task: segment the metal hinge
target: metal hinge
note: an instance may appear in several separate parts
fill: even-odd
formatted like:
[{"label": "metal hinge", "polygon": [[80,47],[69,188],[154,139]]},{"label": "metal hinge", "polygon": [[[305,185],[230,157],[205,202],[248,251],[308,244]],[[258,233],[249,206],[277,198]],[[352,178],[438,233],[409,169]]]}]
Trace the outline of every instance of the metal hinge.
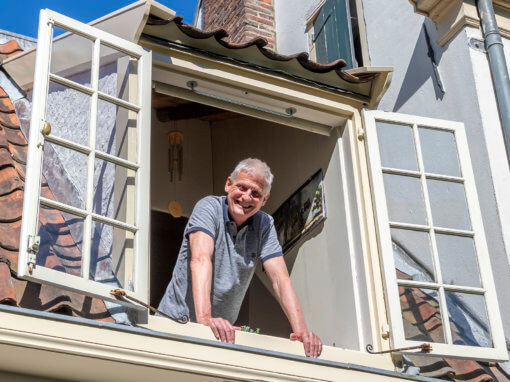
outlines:
[{"label": "metal hinge", "polygon": [[30,235],[28,237],[28,246],[27,250],[28,256],[28,269],[29,273],[32,273],[36,263],[36,255],[38,254],[40,245],[40,236],[36,236]]}]

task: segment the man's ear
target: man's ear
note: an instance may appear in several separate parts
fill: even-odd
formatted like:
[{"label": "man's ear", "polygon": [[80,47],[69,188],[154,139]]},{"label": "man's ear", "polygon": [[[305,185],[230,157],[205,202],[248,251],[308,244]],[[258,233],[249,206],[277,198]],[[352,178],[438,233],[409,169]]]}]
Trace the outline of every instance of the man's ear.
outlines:
[{"label": "man's ear", "polygon": [[229,189],[232,184],[231,177],[229,176],[226,181],[225,186],[225,192],[229,193]]},{"label": "man's ear", "polygon": [[264,206],[269,198],[270,194],[268,193],[269,194],[265,195],[263,201],[262,206]]}]

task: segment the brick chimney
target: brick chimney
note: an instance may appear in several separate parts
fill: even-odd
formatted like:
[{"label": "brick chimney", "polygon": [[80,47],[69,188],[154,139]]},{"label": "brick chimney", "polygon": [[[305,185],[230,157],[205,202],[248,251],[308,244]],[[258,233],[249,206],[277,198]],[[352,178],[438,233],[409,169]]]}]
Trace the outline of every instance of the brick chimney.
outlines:
[{"label": "brick chimney", "polygon": [[234,43],[243,43],[251,40],[257,37],[264,37],[268,42],[267,48],[275,50],[275,25],[273,0],[202,0],[203,29],[207,31],[219,28],[225,29],[229,34],[227,41]]}]

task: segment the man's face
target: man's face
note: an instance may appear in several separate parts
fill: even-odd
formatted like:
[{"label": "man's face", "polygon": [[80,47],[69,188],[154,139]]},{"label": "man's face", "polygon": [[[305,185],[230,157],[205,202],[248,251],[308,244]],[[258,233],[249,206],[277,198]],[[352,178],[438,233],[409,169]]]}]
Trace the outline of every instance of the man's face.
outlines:
[{"label": "man's face", "polygon": [[265,182],[262,177],[243,171],[233,180],[228,176],[225,186],[225,191],[227,192],[228,208],[230,216],[235,223],[239,226],[245,223],[248,218],[252,216],[264,206],[270,194],[264,195]]}]

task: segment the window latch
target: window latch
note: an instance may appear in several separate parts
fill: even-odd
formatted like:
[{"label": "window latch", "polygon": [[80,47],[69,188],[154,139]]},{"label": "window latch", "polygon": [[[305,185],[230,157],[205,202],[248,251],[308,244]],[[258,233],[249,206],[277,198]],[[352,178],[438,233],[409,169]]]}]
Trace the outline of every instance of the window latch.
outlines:
[{"label": "window latch", "polygon": [[32,273],[36,263],[36,255],[38,254],[40,245],[40,236],[36,236],[30,235],[28,237],[28,246],[27,250],[28,256],[28,267],[29,273]]},{"label": "window latch", "polygon": [[381,354],[411,350],[416,350],[420,349],[421,351],[422,352],[427,353],[431,351],[432,351],[432,346],[428,343],[423,343],[423,344],[416,346],[401,348],[385,350],[386,351],[375,352],[373,351],[373,347],[371,344],[367,344],[366,349],[368,353],[373,354]]}]

